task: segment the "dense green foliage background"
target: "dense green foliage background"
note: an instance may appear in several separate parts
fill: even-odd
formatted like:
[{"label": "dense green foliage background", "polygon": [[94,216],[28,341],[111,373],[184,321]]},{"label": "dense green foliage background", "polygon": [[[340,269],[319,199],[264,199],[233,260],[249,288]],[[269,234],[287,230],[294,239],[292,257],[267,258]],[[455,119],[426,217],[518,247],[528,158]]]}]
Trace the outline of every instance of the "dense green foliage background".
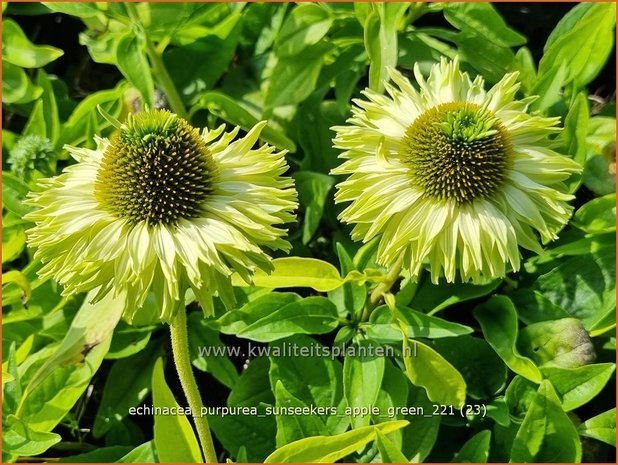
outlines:
[{"label": "dense green foliage background", "polygon": [[[291,226],[292,258],[279,260],[274,275],[261,277],[253,288],[237,287],[238,308],[206,320],[196,303],[188,302],[192,357],[206,404],[213,406],[250,406],[262,413],[267,406],[379,407],[383,413],[393,406],[424,407],[429,416],[216,416],[210,418],[222,461],[377,461],[540,462],[615,461],[615,98],[614,43],[615,8],[614,4],[358,3],[140,3],[135,17],[122,3],[3,4],[3,245],[3,461],[51,459],[62,462],[115,462],[198,461],[200,457],[191,423],[184,416],[129,416],[129,408],[142,405],[168,407],[184,402],[169,355],[168,328],[154,322],[155,308],[146,308],[134,326],[109,320],[113,302],[92,306],[84,295],[65,298],[55,283],[37,278],[38,264],[26,247],[25,196],[40,177],[53,175],[72,162],[63,145],[93,146],[94,134],[111,135],[114,129],[96,107],[123,121],[128,113],[149,106],[169,106],[196,126],[239,125],[245,130],[267,118],[264,140],[289,152],[288,159],[300,198],[299,221]],[[386,304],[364,313],[368,294],[387,273],[375,264],[376,243],[354,244],[336,216],[342,207],[333,205],[334,178],[328,171],[339,163],[329,128],[349,118],[351,101],[365,87],[380,89],[387,65],[408,73],[416,62],[424,73],[441,58],[458,55],[470,75],[481,74],[490,85],[512,70],[520,71],[521,96],[539,95],[531,110],[561,118],[565,129],[554,141],[556,149],[585,165],[584,174],[569,181],[577,210],[569,225],[541,256],[526,256],[522,272],[481,286],[398,280],[394,287],[397,327]],[[248,345],[332,344],[391,345],[398,356],[388,358],[204,357],[198,346],[239,346],[246,351]],[[416,344],[417,357],[400,356],[406,344]]]}]

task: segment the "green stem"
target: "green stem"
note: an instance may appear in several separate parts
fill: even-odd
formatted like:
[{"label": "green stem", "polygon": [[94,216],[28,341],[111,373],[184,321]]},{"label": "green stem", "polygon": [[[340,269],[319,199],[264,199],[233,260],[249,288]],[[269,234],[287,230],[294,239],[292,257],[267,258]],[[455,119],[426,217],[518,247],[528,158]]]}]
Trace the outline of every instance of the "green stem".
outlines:
[{"label": "green stem", "polygon": [[217,463],[217,458],[206,415],[202,417],[203,404],[193,372],[189,352],[187,322],[185,310],[183,307],[178,312],[174,322],[170,325],[173,356],[179,378],[189,406],[191,410],[197,431],[200,444],[206,463]]},{"label": "green stem", "polygon": [[372,292],[363,310],[361,321],[368,321],[370,314],[376,307],[385,293],[390,291],[395,282],[399,277],[402,269],[403,261],[402,255],[393,266],[393,267],[388,273],[382,282],[381,281]]},{"label": "green stem", "polygon": [[[166,68],[161,55],[142,28],[143,36],[146,47],[146,51],[151,65],[153,75],[161,87],[166,96],[170,106],[174,113],[184,118],[187,118],[187,112],[181,97],[175,85]],[[141,27],[141,24],[136,6],[132,3],[128,2],[124,4],[133,23]]]}]

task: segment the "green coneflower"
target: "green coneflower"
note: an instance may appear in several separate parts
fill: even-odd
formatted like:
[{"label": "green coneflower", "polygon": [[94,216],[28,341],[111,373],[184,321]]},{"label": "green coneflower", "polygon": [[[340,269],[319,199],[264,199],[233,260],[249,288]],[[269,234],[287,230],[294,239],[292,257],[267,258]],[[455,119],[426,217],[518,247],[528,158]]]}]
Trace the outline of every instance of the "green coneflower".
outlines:
[{"label": "green coneflower", "polygon": [[253,149],[265,122],[259,123],[243,138],[235,141],[239,128],[224,134],[224,125],[211,131],[200,132],[183,119],[165,110],[151,110],[130,116],[111,140],[96,137],[97,149],[66,147],[78,163],[67,168],[58,176],[40,181],[41,191],[31,195],[29,203],[37,209],[27,217],[36,224],[28,233],[29,245],[37,248],[34,256],[45,263],[39,274],[52,277],[64,286],[65,295],[99,288],[95,301],[110,292],[126,295],[125,318],[130,321],[151,290],[159,304],[161,321],[170,322],[177,309],[184,304],[184,292],[191,287],[206,313],[212,312],[212,297],[217,294],[227,306],[233,304],[230,276],[235,271],[248,282],[257,268],[267,271],[273,266],[263,248],[288,250],[289,244],[284,238],[286,230],[280,226],[295,219],[292,212],[296,207],[296,195],[291,178],[282,176],[287,169],[284,154],[267,145]]},{"label": "green coneflower", "polygon": [[567,194],[563,181],[582,169],[577,163],[549,148],[548,136],[559,131],[559,119],[527,114],[528,105],[536,98],[514,99],[519,86],[516,73],[509,74],[487,92],[481,77],[471,80],[467,73],[461,73],[457,59],[451,62],[444,59],[434,66],[426,82],[416,66],[414,74],[420,90],[416,90],[406,78],[395,70],[390,70],[391,83],[386,84],[387,96],[365,89],[366,100],[357,100],[347,126],[334,127],[336,147],[344,150],[341,157],[347,160],[332,173],[350,176],[338,185],[336,202],[352,202],[341,214],[341,220],[355,225],[352,234],[354,239],[366,241],[381,235],[378,251],[379,264],[391,266],[400,259],[415,279],[423,268],[427,267],[435,284],[443,275],[449,283],[455,281],[458,271],[462,281],[478,282],[504,276],[507,271],[520,269],[519,246],[541,254],[541,242],[552,241],[571,215],[572,209],[567,202],[574,197]]}]

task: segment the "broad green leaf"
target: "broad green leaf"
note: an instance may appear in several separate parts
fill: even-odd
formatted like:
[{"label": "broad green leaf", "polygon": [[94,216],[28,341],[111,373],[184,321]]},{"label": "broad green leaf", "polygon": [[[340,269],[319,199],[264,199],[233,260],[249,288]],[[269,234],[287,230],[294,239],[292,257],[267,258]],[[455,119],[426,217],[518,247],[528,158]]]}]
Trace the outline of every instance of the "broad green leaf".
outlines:
[{"label": "broad green leaf", "polygon": [[[193,366],[203,371],[209,372],[220,382],[224,385],[230,388],[234,387],[238,381],[238,374],[234,365],[225,352],[225,345],[220,341],[218,332],[209,328],[203,316],[202,312],[191,312],[188,316],[189,345]],[[209,354],[201,353],[206,347],[213,351]]]},{"label": "broad green leaf", "polygon": [[522,329],[518,341],[518,347],[523,354],[531,358],[538,366],[556,366],[566,368],[573,368],[585,365],[592,362],[596,358],[593,345],[588,334],[580,320],[571,317],[558,320],[546,321],[530,324]]},{"label": "broad green leaf", "polygon": [[472,3],[456,2],[444,4],[444,15],[448,22],[461,31],[470,34],[479,36],[497,45],[505,47],[510,47],[522,45],[526,42],[526,38],[508,26],[500,15],[490,3]]},{"label": "broad green leaf", "polygon": [[434,314],[452,305],[487,295],[496,289],[501,284],[500,280],[493,281],[487,284],[479,285],[475,285],[467,283],[450,283],[442,282],[438,285],[431,283],[430,280],[426,280],[419,286],[418,290],[409,306],[414,309],[426,313]]},{"label": "broad green leaf", "polygon": [[508,375],[508,371],[504,363],[491,347],[484,339],[465,335],[450,337],[433,340],[433,347],[450,363],[460,372],[466,382],[467,390],[467,395],[474,399],[484,400],[492,398],[504,388]]},{"label": "broad green leaf", "polygon": [[562,408],[566,411],[570,411],[587,403],[599,394],[612,376],[615,370],[615,365],[612,363],[598,363],[575,368],[547,367],[540,368],[545,376],[552,384],[562,399]]},{"label": "broad green leaf", "polygon": [[[202,462],[202,456],[199,445],[189,421],[185,415],[178,412],[179,406],[165,380],[162,359],[157,359],[152,374],[152,394],[154,407],[159,407],[163,409],[176,409],[177,414],[159,415],[154,415],[154,443],[160,462],[174,462],[191,463]],[[202,412],[190,412],[194,415],[200,415]]]},{"label": "broad green leaf", "polygon": [[[253,281],[254,285],[259,287],[276,288],[305,287],[309,287],[321,292],[326,292],[337,288],[344,282],[338,271],[332,264],[315,258],[293,257],[276,258],[272,262],[274,270],[269,274],[259,270],[254,274]],[[236,273],[232,277],[232,283],[236,286],[248,286]]]},{"label": "broad green leaf", "polygon": [[[384,375],[385,367],[385,360],[383,356],[376,356],[375,353],[376,344],[368,340],[359,341],[358,348],[358,356],[354,355],[346,354],[343,367],[343,379],[344,395],[348,408],[360,408],[371,407],[376,403]],[[368,426],[371,418],[368,415],[364,416],[352,416],[351,421],[353,428],[358,428],[364,426]]]},{"label": "broad green leaf", "polygon": [[[240,461],[241,456],[246,453],[245,461],[249,463],[261,463],[271,451],[275,450],[276,423],[272,415],[264,415],[264,409],[259,409],[257,415],[229,415],[223,416],[217,415],[209,416],[209,423],[218,440],[236,461]],[[238,440],[242,437],[242,442]]]},{"label": "broad green leaf", "polygon": [[80,454],[61,458],[56,461],[59,463],[111,463],[116,462],[131,451],[131,446],[110,446],[106,447],[102,447]]},{"label": "broad green leaf", "polygon": [[[368,296],[368,291],[366,285],[360,285],[354,282],[345,282],[342,286],[328,293],[329,299],[334,302],[338,309],[340,314],[344,317],[349,313],[354,314],[361,311],[364,306]],[[356,269],[352,259],[341,242],[336,242],[336,248],[342,275],[347,275]]]},{"label": "broad green leaf", "polygon": [[556,305],[564,309],[572,316],[581,320],[588,332],[592,329],[609,314],[615,312],[616,300],[615,248],[602,253],[598,253],[573,257],[566,260],[546,274],[540,276],[534,284],[533,289],[541,292],[548,299]]},{"label": "broad green leaf", "polygon": [[464,61],[469,63],[491,83],[497,83],[507,73],[512,69],[515,60],[515,56],[510,48],[501,46],[489,41],[482,37],[476,36],[471,36],[466,33],[462,33],[454,39],[458,46],[458,51]]},{"label": "broad green leaf", "polygon": [[551,320],[556,320],[569,317],[569,314],[562,308],[556,305],[544,296],[541,292],[528,289],[519,289],[509,295],[517,310],[518,318],[523,322],[529,325],[534,323]]},{"label": "broad green leaf", "polygon": [[277,381],[275,388],[276,408],[292,409],[298,413],[284,414],[284,413],[274,416],[277,423],[277,430],[276,441],[277,447],[281,447],[286,444],[308,437],[328,434],[326,426],[320,418],[314,415],[303,413],[301,412],[309,412],[310,408],[305,403],[293,396],[290,392],[286,390],[281,381]]},{"label": "broad green leaf", "polygon": [[376,444],[380,453],[381,463],[407,463],[408,461],[406,457],[403,454],[387,436],[378,429],[376,432]]},{"label": "broad green leaf", "polygon": [[602,196],[615,192],[616,188],[616,181],[615,172],[612,171],[612,166],[615,160],[614,155],[615,151],[616,131],[616,120],[614,117],[598,116],[592,116],[589,122],[589,131],[587,139],[588,149],[588,154],[583,175],[583,181],[585,185],[597,195]]},{"label": "broad green leaf", "polygon": [[388,306],[384,305],[375,309],[371,314],[369,322],[360,326],[368,337],[384,343],[397,342],[402,340],[402,336],[398,324],[399,322],[405,325],[408,331],[408,335],[413,338],[422,337],[431,339],[457,336],[474,332],[470,327],[421,313],[402,306],[397,306],[396,316],[398,321],[393,321],[393,315]]},{"label": "broad green leaf", "polygon": [[[588,131],[589,114],[590,112],[586,93],[580,92],[575,99],[565,119],[564,128],[559,138],[565,153],[569,155],[577,162],[581,165],[585,163],[587,151],[586,138]],[[582,174],[573,174],[567,181],[568,186],[571,193],[575,192],[582,182]]]},{"label": "broad green leaf", "polygon": [[3,60],[2,65],[2,102],[8,104],[21,104],[30,102],[40,97],[43,92],[42,88],[33,84],[23,69],[13,64]]},{"label": "broad green leaf", "polygon": [[90,3],[86,2],[82,3],[64,2],[42,2],[46,7],[54,11],[82,18],[88,18],[100,14],[101,12],[96,3]]},{"label": "broad green leaf", "polygon": [[2,281],[3,293],[5,285],[13,284],[18,285],[22,292],[22,302],[26,303],[29,300],[32,293],[30,283],[25,275],[21,271],[17,270],[12,270],[2,274]]},{"label": "broad green leaf", "polygon": [[[26,389],[28,393],[35,390],[37,385],[58,368],[67,365],[76,365],[82,363],[89,352],[98,345],[105,343],[105,354],[107,352],[113,331],[121,316],[125,304],[123,295],[116,298],[110,293],[97,303],[90,303],[96,294],[95,290],[88,294],[84,303],[76,315],[66,335],[52,357],[36,372]],[[27,394],[23,396],[27,399]]]},{"label": "broad green leaf", "polygon": [[26,422],[10,417],[8,419],[11,426],[7,428],[3,423],[2,445],[3,453],[8,453],[23,456],[35,456],[44,453],[48,448],[61,441],[61,436],[57,434],[49,432],[41,432],[32,430]]},{"label": "broad green leaf", "polygon": [[[157,344],[151,344],[149,348],[131,357],[116,361],[107,375],[95,420],[92,433],[94,437],[100,437],[107,433],[112,427],[123,420],[128,414],[130,408],[140,405],[150,392],[152,376],[154,365],[161,351]],[[127,376],[128,372],[132,376]]]},{"label": "broad green leaf", "polygon": [[[93,348],[82,355],[82,361],[77,364],[67,364],[59,365],[55,363],[57,353],[62,352],[61,347],[55,346],[57,352],[51,351],[51,355],[44,367],[54,365],[53,370],[44,377],[31,379],[24,393],[16,415],[35,431],[46,432],[50,431],[62,421],[91,383],[93,377],[96,373],[109,347],[110,338],[108,337]],[[53,363],[49,364],[50,359]]]},{"label": "broad green leaf", "polygon": [[303,51],[306,47],[316,44],[324,37],[332,25],[333,19],[328,9],[318,4],[306,3],[308,4],[300,4],[294,8],[284,22],[275,40],[275,48],[276,54],[280,57],[290,57],[298,54]]},{"label": "broad green leaf", "polygon": [[226,403],[230,406],[257,406],[261,403],[268,404],[274,404],[275,400],[270,383],[269,374],[270,364],[269,359],[264,355],[251,359],[247,366],[243,371],[238,380],[233,387]]},{"label": "broad green leaf", "polygon": [[596,198],[588,202],[578,209],[571,222],[572,225],[590,234],[596,234],[608,232],[612,232],[616,230],[616,194],[614,193],[602,197]]},{"label": "broad green leaf", "polygon": [[452,462],[459,463],[487,463],[489,455],[491,436],[491,430],[483,430],[475,435],[464,443],[464,444],[454,458]]},{"label": "broad green leaf", "polygon": [[156,463],[158,462],[156,450],[154,444],[152,440],[138,446],[121,458],[118,462],[121,463]]},{"label": "broad green leaf", "polygon": [[352,430],[348,432],[333,436],[320,436],[302,439],[286,445],[278,449],[265,459],[264,463],[332,463],[343,458],[376,439],[376,430],[386,434],[399,430],[407,425],[408,421],[393,421],[373,426],[369,426]]},{"label": "broad green leaf", "polygon": [[131,32],[120,39],[116,49],[116,53],[118,68],[131,84],[140,92],[144,104],[151,108],[154,106],[154,85],[150,67],[146,58],[144,46],[141,42],[138,36]]},{"label": "broad green leaf", "polygon": [[534,382],[539,383],[542,378],[542,374],[532,360],[519,354],[516,347],[518,328],[517,313],[511,301],[506,296],[492,296],[487,302],[477,307],[473,312],[474,316],[480,324],[486,340],[511,370]]},{"label": "broad green leaf", "polygon": [[[247,131],[260,121],[260,120],[241,105],[241,103],[218,91],[211,91],[202,94],[196,104],[191,110],[191,114],[201,109],[205,109],[232,124],[238,126]],[[262,131],[259,137],[279,148],[295,152],[296,148],[295,143],[284,134],[268,125]]]},{"label": "broad green leaf", "polygon": [[516,420],[520,423],[524,418],[529,409],[536,394],[538,388],[536,384],[518,375],[516,375],[507,388],[505,392],[505,402],[508,407],[508,412],[510,417]]},{"label": "broad green leaf", "polygon": [[324,211],[324,207],[329,193],[335,182],[334,178],[324,174],[307,171],[299,171],[294,174],[295,185],[298,192],[299,201],[304,209],[303,232],[302,240],[304,245],[309,243],[319,226]]},{"label": "broad green leaf", "polygon": [[578,431],[581,436],[592,438],[606,443],[612,446],[616,447],[616,409],[614,408],[587,420],[578,427]]},{"label": "broad green leaf", "polygon": [[543,74],[539,74],[536,84],[532,90],[531,95],[539,96],[530,106],[530,111],[536,111],[543,112],[547,110],[557,103],[562,99],[562,89],[568,79],[569,70],[567,64],[563,62],[558,66],[553,66],[550,70]]},{"label": "broad green leaf", "polygon": [[338,323],[338,314],[335,305],[324,297],[313,296],[289,304],[258,320],[236,333],[238,337],[251,339],[262,342],[268,342],[285,338],[295,334],[320,334],[327,333],[335,329]]},{"label": "broad green leaf", "polygon": [[559,24],[557,28],[559,32],[550,36],[551,41],[547,47],[539,65],[539,76],[544,75],[565,64],[569,67],[568,81],[574,81],[576,88],[581,88],[594,79],[602,69],[612,50],[614,41],[614,28],[616,17],[615,3],[600,3],[588,8],[582,4],[578,8],[587,10],[575,20],[566,17],[569,27]]},{"label": "broad green leaf", "polygon": [[426,391],[419,387],[411,386],[410,393],[410,397],[407,403],[402,405],[410,405],[423,409],[423,415],[412,415],[405,417],[410,423],[410,427],[403,429],[403,453],[408,457],[410,462],[417,463],[423,462],[431,452],[437,440],[441,421],[441,417],[432,415],[434,407],[434,403],[427,398]]},{"label": "broad green leaf", "polygon": [[129,325],[121,320],[114,330],[110,347],[106,359],[119,359],[131,356],[143,350],[149,342],[152,332],[155,327],[151,326],[142,327]]},{"label": "broad green leaf", "polygon": [[[239,41],[242,37],[241,33],[243,16],[236,13],[230,15],[213,28],[200,33],[196,37],[179,47],[170,48],[163,55],[164,62],[177,88],[187,102],[193,103],[200,98],[200,94],[212,90],[217,82],[228,69],[233,59]],[[180,29],[175,35],[181,34],[184,29]],[[176,14],[169,12],[172,16]]]},{"label": "broad green leaf", "polygon": [[46,130],[46,136],[53,144],[58,140],[60,128],[60,123],[57,103],[53,88],[52,82],[44,70],[40,69],[37,74],[37,85],[43,89],[43,92],[41,98]]},{"label": "broad green leaf", "polygon": [[258,297],[237,309],[226,312],[217,320],[213,322],[205,320],[212,328],[227,334],[236,334],[257,321],[268,316],[273,312],[291,303],[299,301],[300,297],[294,293],[272,292]]},{"label": "broad green leaf", "polygon": [[319,74],[324,62],[325,57],[332,49],[332,44],[321,42],[306,48],[299,54],[292,57],[279,59],[272,72],[265,99],[265,105],[268,109],[284,105],[290,105],[299,103],[307,98],[315,88]]},{"label": "broad green leaf", "polygon": [[523,92],[526,96],[531,95],[537,80],[537,73],[535,61],[530,50],[526,47],[520,47],[515,56],[515,58],[512,64],[513,70],[519,73],[519,80],[521,83]]},{"label": "broad green leaf", "polygon": [[581,460],[582,448],[576,428],[567,414],[563,411],[557,394],[549,381],[543,380],[540,385],[514,441],[511,453],[511,461],[523,463],[528,462],[555,462],[576,463]]},{"label": "broad green leaf", "polygon": [[369,13],[364,22],[364,41],[369,61],[369,87],[373,90],[380,92],[384,89],[383,81],[388,80],[387,69],[397,65],[397,39],[397,33],[404,14],[410,5],[406,3],[369,3]]},{"label": "broad green leaf", "polygon": [[404,360],[406,373],[412,383],[425,389],[429,399],[439,404],[452,405],[458,408],[464,404],[466,396],[466,383],[461,374],[446,360],[436,351],[420,341],[413,341],[414,347],[408,347],[404,343]]},{"label": "broad green leaf", "polygon": [[3,61],[20,67],[29,68],[39,68],[55,60],[65,53],[57,48],[45,45],[42,46],[33,44],[26,36],[17,23],[11,19],[4,18],[2,22],[2,57]]},{"label": "broad green leaf", "polygon": [[[270,370],[269,374],[271,386],[276,386],[277,380],[281,380],[285,388],[294,396],[307,404],[322,407],[345,408],[345,400],[343,396],[342,366],[335,356],[328,357],[315,355],[304,357],[290,357],[286,349],[293,346],[300,352],[304,347],[316,354],[318,349],[325,350],[323,346],[313,339],[306,336],[298,335],[293,337],[270,344]],[[343,432],[349,424],[349,418],[342,416],[328,415],[323,418],[331,434]]]}]

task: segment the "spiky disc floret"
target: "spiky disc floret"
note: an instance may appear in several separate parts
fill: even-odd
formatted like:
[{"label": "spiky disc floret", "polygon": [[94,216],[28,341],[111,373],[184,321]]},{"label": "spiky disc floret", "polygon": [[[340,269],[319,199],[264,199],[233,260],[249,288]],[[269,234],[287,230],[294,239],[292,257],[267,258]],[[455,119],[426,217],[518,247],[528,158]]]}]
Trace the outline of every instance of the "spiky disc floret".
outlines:
[{"label": "spiky disc floret", "polygon": [[102,205],[115,215],[126,218],[133,223],[144,221],[151,225],[176,223],[180,218],[195,218],[201,215],[203,202],[212,190],[212,179],[215,173],[215,167],[210,153],[198,131],[181,118],[165,110],[154,110],[130,116],[129,120],[114,137],[104,153],[95,186],[95,195]]}]

